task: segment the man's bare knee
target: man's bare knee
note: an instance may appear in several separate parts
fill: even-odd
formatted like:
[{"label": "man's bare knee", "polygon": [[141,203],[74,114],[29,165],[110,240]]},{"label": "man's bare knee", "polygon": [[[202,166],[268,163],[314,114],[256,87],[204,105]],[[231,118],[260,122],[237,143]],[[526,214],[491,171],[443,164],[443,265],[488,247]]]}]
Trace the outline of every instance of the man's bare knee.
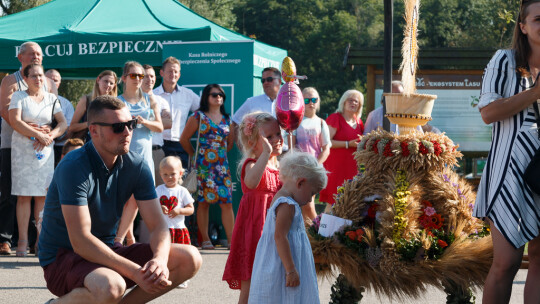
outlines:
[{"label": "man's bare knee", "polygon": [[84,285],[88,289],[95,299],[96,303],[118,303],[122,298],[126,289],[126,283],[120,274],[110,269],[104,268],[99,268],[92,272],[85,278]]},{"label": "man's bare knee", "polygon": [[172,244],[169,262],[170,263],[169,267],[172,271],[176,272],[183,277],[187,276],[191,277],[195,275],[199,270],[202,265],[202,258],[198,250],[194,246],[186,245],[178,245]]}]

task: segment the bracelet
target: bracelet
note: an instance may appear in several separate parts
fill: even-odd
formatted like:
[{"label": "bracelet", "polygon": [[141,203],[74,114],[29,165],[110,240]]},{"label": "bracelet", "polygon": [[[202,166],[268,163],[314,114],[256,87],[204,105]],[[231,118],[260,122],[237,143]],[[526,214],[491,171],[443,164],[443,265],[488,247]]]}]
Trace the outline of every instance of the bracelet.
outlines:
[{"label": "bracelet", "polygon": [[347,150],[349,147],[349,142],[347,141],[345,141],[345,146]]},{"label": "bracelet", "polygon": [[296,270],[293,270],[293,271],[286,273],[286,277],[287,276],[296,272]]}]

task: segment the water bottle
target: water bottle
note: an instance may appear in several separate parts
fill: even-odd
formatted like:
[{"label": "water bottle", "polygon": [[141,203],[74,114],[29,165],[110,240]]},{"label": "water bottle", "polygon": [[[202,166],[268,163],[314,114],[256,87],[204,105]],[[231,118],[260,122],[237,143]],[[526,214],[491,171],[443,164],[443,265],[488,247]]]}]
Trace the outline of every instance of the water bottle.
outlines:
[{"label": "water bottle", "polygon": [[[35,154],[37,159],[40,160],[44,158],[45,156],[45,154],[41,151],[34,150]],[[29,138],[33,141],[37,140],[33,137]]]}]

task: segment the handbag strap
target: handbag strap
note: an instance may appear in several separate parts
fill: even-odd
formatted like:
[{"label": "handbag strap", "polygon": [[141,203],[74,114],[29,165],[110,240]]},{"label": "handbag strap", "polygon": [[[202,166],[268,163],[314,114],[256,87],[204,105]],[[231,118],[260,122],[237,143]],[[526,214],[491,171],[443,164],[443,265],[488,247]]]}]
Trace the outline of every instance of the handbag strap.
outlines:
[{"label": "handbag strap", "polygon": [[538,105],[538,100],[534,102],[533,101],[533,106],[536,120],[537,126],[537,132],[538,138],[540,141],[540,113]]},{"label": "handbag strap", "polygon": [[58,97],[53,103],[53,105],[51,115],[51,123],[54,119],[54,112],[55,106],[58,101]]},{"label": "handbag strap", "polygon": [[199,111],[199,125],[197,135],[198,133],[197,139],[195,153],[193,162],[191,166],[192,169],[194,169],[196,165],[196,162],[198,155],[199,146],[200,132],[202,120],[202,113],[203,112]]}]

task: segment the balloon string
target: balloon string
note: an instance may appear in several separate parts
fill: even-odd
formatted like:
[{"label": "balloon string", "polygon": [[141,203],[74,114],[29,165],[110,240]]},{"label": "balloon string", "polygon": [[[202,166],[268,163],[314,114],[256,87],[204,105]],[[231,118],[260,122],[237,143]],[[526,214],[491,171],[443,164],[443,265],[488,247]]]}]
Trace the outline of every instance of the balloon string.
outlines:
[{"label": "balloon string", "polygon": [[292,138],[293,134],[292,136],[292,131],[291,131],[287,133],[289,134],[288,135],[289,141],[288,139],[289,147],[289,151],[290,153],[294,153],[294,147]]}]

